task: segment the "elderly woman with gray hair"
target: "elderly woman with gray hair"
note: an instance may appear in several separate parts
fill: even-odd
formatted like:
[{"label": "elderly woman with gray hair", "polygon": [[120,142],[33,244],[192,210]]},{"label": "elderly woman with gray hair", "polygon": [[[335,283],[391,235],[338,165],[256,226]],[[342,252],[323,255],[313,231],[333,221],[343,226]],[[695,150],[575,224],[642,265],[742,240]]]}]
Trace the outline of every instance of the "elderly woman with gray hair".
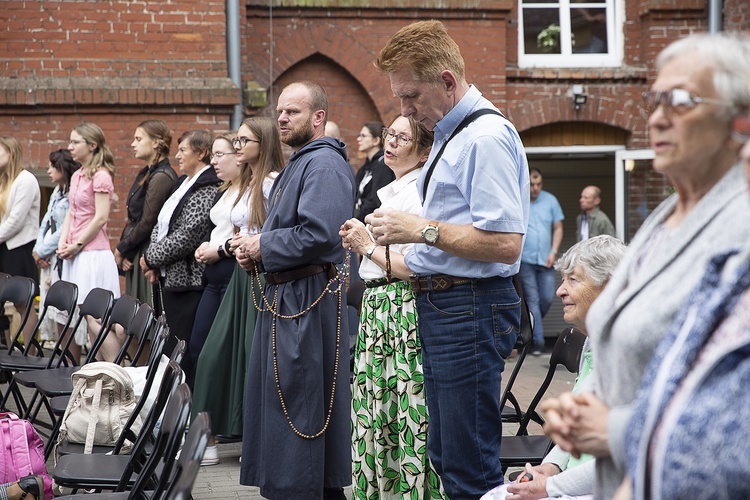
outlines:
[{"label": "elderly woman with gray hair", "polygon": [[[580,242],[571,247],[555,264],[555,269],[562,274],[562,282],[556,293],[562,300],[565,321],[587,335],[585,320],[590,306],[602,291],[624,254],[626,247],[620,240],[608,235],[601,235]],[[593,492],[595,475],[593,457],[586,455],[576,458],[556,446],[545,458],[540,466],[533,467],[527,463],[525,476],[528,481],[501,485],[487,493],[481,500],[528,500],[554,497],[577,498],[589,497]],[[573,390],[574,394],[590,389],[593,366],[589,339],[584,344],[579,371]]]},{"label": "elderly woman with gray hair", "polygon": [[[635,235],[624,258],[605,289],[591,308],[586,322],[597,362],[594,393],[567,394],[545,401],[540,407],[546,418],[545,429],[563,449],[573,454],[590,453],[597,457],[595,496],[610,499],[625,476],[626,449],[630,444],[624,432],[633,413],[636,393],[652,357],[661,353],[660,341],[667,335],[679,311],[712,262],[712,258],[750,240],[750,204],[739,155],[742,143],[733,132],[734,123],[750,106],[750,43],[747,38],[736,34],[703,35],[691,36],[671,44],[657,58],[657,76],[645,98],[650,114],[648,121],[649,139],[654,150],[653,169],[666,175],[676,192],[654,210]],[[661,483],[669,473],[673,486],[689,478],[684,464],[669,463],[663,470],[651,471],[649,480]],[[696,444],[701,444],[707,437],[694,431],[712,428],[716,422],[712,421],[705,426],[695,426],[689,433]],[[708,482],[716,488],[710,498],[718,498],[727,484],[707,473]],[[709,462],[693,461],[694,466],[708,466],[721,455],[719,451]],[[675,498],[700,498],[691,494],[676,494],[672,490],[667,496]],[[665,430],[675,423],[671,419],[658,429]],[[697,401],[696,405],[708,405],[707,401]]]}]

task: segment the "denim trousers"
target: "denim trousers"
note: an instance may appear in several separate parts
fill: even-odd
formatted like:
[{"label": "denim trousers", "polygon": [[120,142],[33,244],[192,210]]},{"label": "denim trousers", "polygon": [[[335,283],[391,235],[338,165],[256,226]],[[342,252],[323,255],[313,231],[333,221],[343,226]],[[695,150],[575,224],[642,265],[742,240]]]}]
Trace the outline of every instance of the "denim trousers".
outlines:
[{"label": "denim trousers", "polygon": [[552,301],[555,295],[555,272],[554,268],[548,268],[545,266],[525,263],[521,262],[520,275],[522,281],[524,294],[529,310],[532,314],[534,319],[533,336],[533,343],[535,348],[544,348],[544,334],[542,320],[549,309]]},{"label": "denim trousers", "polygon": [[442,291],[426,291],[417,294],[418,325],[421,338],[426,399],[429,413],[428,436],[428,452],[433,465],[440,476],[447,494],[453,500],[480,498],[484,493],[503,482],[503,476],[499,457],[502,432],[501,412],[499,406],[502,372],[505,365],[504,360],[513,349],[520,328],[520,300],[509,277],[477,280]]}]

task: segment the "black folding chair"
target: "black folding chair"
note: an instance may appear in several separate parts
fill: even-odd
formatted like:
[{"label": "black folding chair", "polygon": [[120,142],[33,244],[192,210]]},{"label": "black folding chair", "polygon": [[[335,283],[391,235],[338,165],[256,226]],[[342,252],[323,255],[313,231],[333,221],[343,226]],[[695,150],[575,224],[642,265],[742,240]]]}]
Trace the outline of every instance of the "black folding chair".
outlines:
[{"label": "black folding chair", "polygon": [[[24,328],[20,328],[7,351],[0,352],[0,371],[4,371],[8,376],[9,386],[3,395],[0,407],[5,408],[9,397],[13,395],[19,413],[26,413],[27,409],[26,404],[21,393],[18,389],[15,374],[23,372],[44,370],[53,366],[57,359],[61,362],[65,360],[65,354],[62,348],[64,336],[60,335],[50,356],[46,359],[41,345],[33,335],[25,341],[25,347],[17,341]],[[78,289],[75,284],[60,280],[53,284],[46,295],[42,310],[32,331],[36,332],[44,320],[50,307],[54,307],[69,314],[62,331],[67,331],[73,318],[78,296]],[[19,288],[24,296],[28,291],[29,284],[19,280]],[[8,292],[15,283],[13,278],[8,283],[4,291]],[[28,307],[24,318],[27,322],[29,313]],[[33,294],[33,281],[29,280],[31,284],[31,289]],[[34,348],[36,353],[32,354]]]},{"label": "black folding chair", "polygon": [[[103,325],[100,334],[106,324],[114,303],[113,295],[111,291],[99,288],[94,288],[89,293],[79,308],[79,312],[75,322],[67,330],[67,339],[59,350],[59,357],[44,370],[28,371],[16,374],[14,379],[18,385],[29,388],[34,389],[34,395],[28,404],[24,418],[36,423],[37,414],[44,400],[39,399],[40,394],[36,390],[36,385],[39,381],[69,379],[72,374],[80,369],[79,362],[69,351],[70,344],[74,340],[75,332],[83,321],[89,316],[100,320]],[[64,333],[58,337],[58,343],[65,335]],[[38,423],[44,427],[52,427],[45,424]],[[70,314],[69,319],[74,315]]]},{"label": "black folding chair", "polygon": [[[135,482],[134,474],[145,474],[146,488],[154,488],[160,483],[155,470],[161,461],[165,467],[159,473],[169,476],[175,456],[190,417],[191,403],[190,391],[185,383],[173,390],[169,397],[161,424],[151,452],[147,453],[147,445],[153,430],[142,429],[130,455],[72,454],[61,456],[52,474],[57,485],[74,489],[74,493],[79,489],[112,489],[116,491],[123,491],[134,486]],[[171,360],[161,386],[177,381],[180,368]],[[148,417],[154,426],[164,407],[159,408],[155,402]]]},{"label": "black folding chair", "polygon": [[29,278],[21,276],[15,276],[5,280],[5,285],[0,294],[0,306],[4,306],[5,302],[10,302],[16,305],[21,305],[25,306],[25,312],[16,331],[12,334],[10,343],[7,345],[8,353],[18,350],[21,353],[24,349],[24,345],[19,342],[20,337],[28,320],[35,295],[36,284]]},{"label": "black folding chair", "polygon": [[[149,482],[147,473],[139,474],[132,489],[124,492],[110,492],[88,495],[86,499],[99,500],[187,500],[191,498],[191,494],[211,432],[208,413],[202,412],[197,415],[190,428],[171,476],[162,473],[160,481],[155,490],[147,491]],[[78,496],[57,497],[57,499],[78,499]],[[151,469],[150,464],[143,468],[147,471]]]},{"label": "black folding chair", "polygon": [[579,367],[581,354],[586,336],[572,328],[563,331],[558,338],[550,356],[549,367],[546,377],[537,391],[522,420],[515,436],[502,436],[500,458],[503,469],[516,466],[523,466],[527,463],[534,465],[539,465],[552,446],[552,441],[545,435],[528,435],[528,426],[537,407],[553,379],[557,366],[562,365],[571,373],[577,373]]}]

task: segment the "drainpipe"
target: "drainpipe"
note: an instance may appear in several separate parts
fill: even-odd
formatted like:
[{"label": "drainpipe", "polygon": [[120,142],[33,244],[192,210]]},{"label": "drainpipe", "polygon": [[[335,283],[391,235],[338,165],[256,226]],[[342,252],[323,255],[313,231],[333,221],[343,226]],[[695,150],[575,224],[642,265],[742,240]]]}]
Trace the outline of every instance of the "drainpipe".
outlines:
[{"label": "drainpipe", "polygon": [[226,30],[227,46],[228,68],[228,76],[237,86],[240,90],[240,102],[234,106],[230,121],[230,130],[237,130],[241,124],[243,117],[242,87],[241,68],[240,35],[240,23],[239,0],[227,0],[226,5]]},{"label": "drainpipe", "polygon": [[723,9],[722,0],[709,0],[709,18],[708,16],[709,31],[711,34],[715,34],[721,32],[723,27],[722,11]]}]

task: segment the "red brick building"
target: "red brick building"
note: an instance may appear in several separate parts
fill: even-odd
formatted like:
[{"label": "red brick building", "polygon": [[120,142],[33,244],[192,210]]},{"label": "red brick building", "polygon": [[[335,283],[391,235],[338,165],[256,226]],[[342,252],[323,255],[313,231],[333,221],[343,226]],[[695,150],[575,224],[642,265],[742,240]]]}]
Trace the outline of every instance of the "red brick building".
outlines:
[{"label": "red brick building", "polygon": [[[709,0],[610,0],[535,4],[524,0],[311,0],[239,0],[241,89],[229,77],[227,42],[227,5],[225,0],[109,1],[79,0],[5,0],[0,15],[0,135],[13,135],[22,141],[29,168],[46,168],[48,152],[66,145],[71,128],[82,119],[100,124],[117,158],[116,191],[123,200],[139,165],[129,147],[136,124],[147,118],[165,119],[176,135],[189,128],[229,129],[233,106],[243,103],[246,115],[273,114],[273,104],[282,86],[297,79],[312,79],[326,86],[331,100],[329,118],[339,124],[356,167],[362,162],[356,158],[356,136],[365,120],[391,121],[398,112],[398,104],[391,94],[387,80],[372,64],[380,48],[397,29],[415,20],[440,18],[463,50],[469,79],[515,123],[528,149],[530,163],[545,171],[545,188],[557,195],[566,214],[566,242],[572,242],[580,188],[592,183],[603,187],[603,205],[624,235],[631,235],[646,212],[663,197],[668,187],[649,170],[645,122],[641,112],[641,95],[653,77],[654,56],[669,42],[687,34],[708,29]],[[745,0],[724,0],[719,23],[726,30],[750,29],[750,4]],[[125,221],[124,206],[117,206],[110,220],[110,236],[116,240]],[[574,94],[586,102],[574,106]]]}]

